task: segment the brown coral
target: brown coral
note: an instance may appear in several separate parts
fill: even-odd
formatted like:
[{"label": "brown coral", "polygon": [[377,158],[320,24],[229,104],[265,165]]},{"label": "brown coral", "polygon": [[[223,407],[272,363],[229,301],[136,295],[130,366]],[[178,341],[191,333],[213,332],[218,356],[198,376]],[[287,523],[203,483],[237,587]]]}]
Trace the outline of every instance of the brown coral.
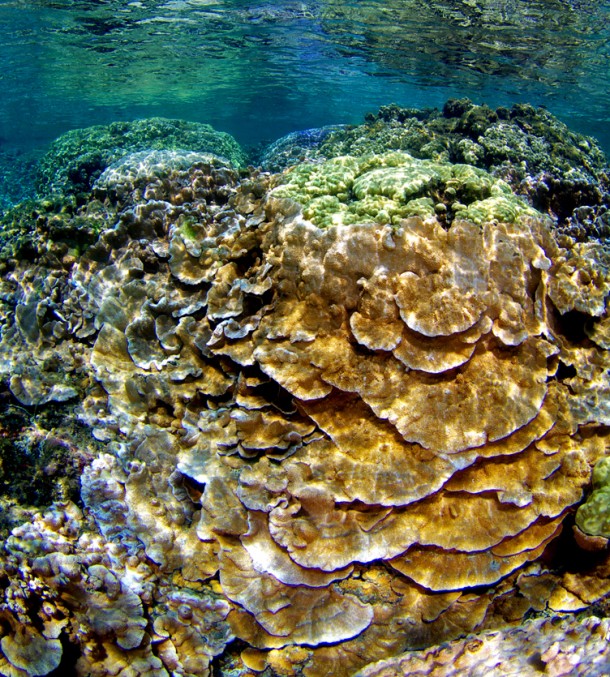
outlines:
[{"label": "brown coral", "polygon": [[[80,347],[66,369],[75,377],[85,372],[95,380],[83,403],[82,416],[107,448],[83,473],[82,496],[89,523],[81,521],[65,552],[74,559],[77,604],[69,600],[53,569],[68,564],[50,560],[34,571],[42,587],[52,587],[82,647],[81,673],[117,672],[128,651],[134,674],[207,674],[212,657],[222,653],[234,635],[251,646],[243,651],[243,665],[308,675],[350,675],[365,663],[485,628],[516,622],[532,610],[564,612],[588,607],[610,590],[605,562],[560,576],[553,567],[552,550],[590,482],[591,467],[607,453],[608,380],[601,307],[610,286],[605,265],[605,247],[562,249],[544,222],[530,217],[511,223],[454,221],[447,231],[433,218],[412,217],[392,226],[367,223],[319,228],[305,219],[296,204],[268,193],[270,178],[256,175],[242,182],[218,160],[208,159],[161,180],[126,177],[124,190],[109,182],[96,188],[118,211],[118,222],[54,285],[61,329],[51,330],[42,318],[41,301],[15,276],[19,309],[8,333],[35,351],[34,371],[22,368],[12,386],[18,398],[33,390],[23,376],[31,373],[42,383],[31,402],[60,397],[44,357],[61,355],[75,341]],[[575,333],[565,318],[575,311],[599,324]],[[9,661],[21,626],[18,621],[1,646]],[[2,348],[8,360],[14,345],[5,337]],[[104,663],[95,666],[95,650],[104,651]],[[30,566],[31,552],[19,560]]]},{"label": "brown coral", "polygon": [[543,673],[559,677],[563,675],[596,675],[600,677],[606,673],[608,661],[608,640],[610,633],[608,620],[590,617],[582,621],[564,620],[558,623],[548,619],[529,621],[522,627],[501,632],[488,633],[453,642],[445,646],[406,654],[395,658],[370,665],[357,673],[357,677],[397,677],[401,675],[442,675],[447,677],[469,674],[482,674],[498,677],[513,675],[533,676]]}]

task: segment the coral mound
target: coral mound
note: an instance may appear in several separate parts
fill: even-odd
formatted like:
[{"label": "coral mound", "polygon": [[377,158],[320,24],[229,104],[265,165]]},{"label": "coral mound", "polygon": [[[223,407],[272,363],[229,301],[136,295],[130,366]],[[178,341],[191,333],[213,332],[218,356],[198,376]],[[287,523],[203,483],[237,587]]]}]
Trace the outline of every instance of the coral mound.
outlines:
[{"label": "coral mound", "polygon": [[114,122],[108,125],[99,125],[69,131],[54,141],[39,163],[37,182],[38,193],[43,196],[51,193],[68,194],[87,193],[103,171],[113,163],[132,153],[153,150],[183,150],[202,153],[213,153],[224,158],[235,167],[247,164],[247,156],[230,134],[214,130],[210,125],[166,118],[149,118],[127,122]]},{"label": "coral mound", "polygon": [[[81,256],[71,255],[64,244],[42,243],[33,261],[11,261],[4,274],[0,350],[13,397],[26,407],[78,403],[78,414],[100,446],[82,472],[80,506],[60,501],[14,529],[7,542],[2,582],[0,669],[16,675],[43,674],[61,664],[61,641],[78,644],[77,674],[208,675],[213,659],[219,674],[351,675],[371,662],[482,630],[509,626],[536,612],[565,613],[586,609],[610,592],[608,551],[584,552],[578,565],[562,560],[573,544],[569,525],[591,482],[591,468],[608,454],[608,370],[606,297],[610,291],[609,252],[601,243],[559,242],[546,221],[490,175],[469,166],[417,161],[403,153],[300,165],[278,177],[254,172],[241,179],[226,161],[212,155],[151,153],[131,155],[106,170],[94,185],[91,201],[102,202],[108,225]],[[442,201],[449,192],[451,211],[400,212],[411,199]],[[504,199],[513,209],[468,210],[491,195]],[[358,205],[371,197],[390,218],[373,217]],[[27,654],[25,635],[36,638]]]},{"label": "coral mound", "polygon": [[550,214],[570,236],[583,240],[593,237],[607,237],[610,233],[610,172],[607,159],[594,139],[575,133],[546,110],[525,104],[517,104],[509,109],[500,107],[494,110],[485,105],[477,105],[467,99],[448,100],[442,110],[401,108],[395,105],[382,106],[377,113],[367,115],[365,124],[332,129],[309,130],[299,135],[292,134],[269,146],[263,156],[264,167],[276,171],[295,164],[297,158],[320,162],[347,155],[359,157],[403,151],[417,158],[434,162],[467,164],[490,172],[495,179],[502,179],[539,211]]}]

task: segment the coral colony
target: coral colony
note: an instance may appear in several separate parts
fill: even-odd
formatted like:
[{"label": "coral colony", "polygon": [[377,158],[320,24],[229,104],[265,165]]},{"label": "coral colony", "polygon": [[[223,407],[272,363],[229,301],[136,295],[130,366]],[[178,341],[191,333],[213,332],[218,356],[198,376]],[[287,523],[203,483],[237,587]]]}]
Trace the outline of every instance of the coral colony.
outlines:
[{"label": "coral colony", "polygon": [[40,482],[40,495],[25,500],[7,489],[3,497],[5,547],[0,564],[0,672],[13,677],[44,675],[71,663],[79,675],[203,676],[213,674],[287,676],[432,674],[435,666],[502,676],[506,661],[521,675],[534,674],[532,660],[553,675],[601,675],[610,658],[605,597],[610,590],[610,502],[608,454],[610,339],[610,250],[606,244],[608,188],[603,156],[592,140],[573,134],[546,112],[523,106],[497,111],[454,100],[443,111],[420,114],[390,106],[357,127],[291,136],[271,147],[247,169],[244,153],[228,135],[160,119],[78,132],[59,138],[41,164],[38,199],[6,213],[2,237],[0,343],[5,398],[19,415],[3,424],[3,483]]}]

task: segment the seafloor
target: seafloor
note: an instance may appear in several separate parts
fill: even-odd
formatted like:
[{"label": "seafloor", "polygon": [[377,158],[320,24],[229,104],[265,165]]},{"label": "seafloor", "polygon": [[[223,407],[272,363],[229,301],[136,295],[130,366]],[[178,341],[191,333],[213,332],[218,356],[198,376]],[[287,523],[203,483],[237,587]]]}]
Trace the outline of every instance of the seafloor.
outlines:
[{"label": "seafloor", "polygon": [[338,126],[292,134],[265,148],[243,150],[234,139],[205,125],[158,118],[73,131],[59,138],[31,170],[36,184],[2,196],[5,208],[0,235],[0,465],[2,553],[0,560],[0,674],[12,677],[42,675],[201,676],[598,675],[609,674],[610,512],[610,314],[610,185],[607,160],[593,139],[574,133],[544,110],[522,105],[496,110],[453,99],[440,111],[384,107],[356,127]]}]

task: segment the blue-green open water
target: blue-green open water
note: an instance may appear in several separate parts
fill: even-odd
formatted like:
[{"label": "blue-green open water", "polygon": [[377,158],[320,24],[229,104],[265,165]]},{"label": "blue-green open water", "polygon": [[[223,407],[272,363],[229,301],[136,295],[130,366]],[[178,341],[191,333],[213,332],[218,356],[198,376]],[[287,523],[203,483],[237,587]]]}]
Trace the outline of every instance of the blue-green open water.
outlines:
[{"label": "blue-green open water", "polygon": [[441,107],[448,98],[465,96],[493,107],[521,102],[544,106],[577,131],[596,137],[607,153],[610,149],[610,3],[606,0],[421,0],[286,2],[226,0],[62,0],[46,1],[0,0],[0,136],[4,148],[23,150],[42,147],[70,128],[158,115],[208,123],[235,136],[244,145],[269,142],[290,131],[334,123],[361,123],[364,114],[390,102],[409,107]]}]

